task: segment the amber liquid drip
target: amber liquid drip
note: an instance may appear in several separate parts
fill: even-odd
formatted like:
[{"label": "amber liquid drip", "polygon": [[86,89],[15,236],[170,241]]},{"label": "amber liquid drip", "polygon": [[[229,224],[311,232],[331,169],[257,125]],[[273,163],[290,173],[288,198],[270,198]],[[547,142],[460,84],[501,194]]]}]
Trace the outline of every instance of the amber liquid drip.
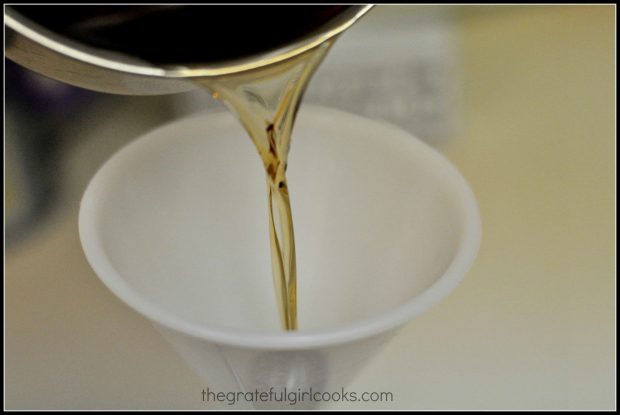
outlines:
[{"label": "amber liquid drip", "polygon": [[299,105],[306,87],[312,75],[333,43],[331,39],[302,54],[281,62],[246,72],[214,78],[205,78],[198,81],[210,91],[213,97],[222,101],[238,118],[250,136],[263,162],[266,174],[269,229],[272,266],[276,299],[283,328],[288,331],[298,329],[297,306],[297,283],[294,233],[289,191],[286,175],[288,155],[291,141],[291,135]]}]

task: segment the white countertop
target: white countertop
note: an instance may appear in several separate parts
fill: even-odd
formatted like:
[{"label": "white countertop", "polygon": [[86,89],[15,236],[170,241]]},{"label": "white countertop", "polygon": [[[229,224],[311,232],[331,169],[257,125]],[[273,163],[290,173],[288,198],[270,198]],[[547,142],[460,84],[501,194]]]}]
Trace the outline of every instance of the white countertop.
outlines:
[{"label": "white countertop", "polygon": [[[479,257],[466,279],[449,298],[407,326],[360,375],[348,390],[393,392],[395,402],[378,404],[333,404],[334,409],[609,409],[615,408],[615,158],[614,111],[615,102],[614,11],[612,6],[580,7],[507,7],[488,11],[466,6],[455,18],[460,79],[455,135],[439,147],[458,167],[471,184],[479,200],[483,223],[483,239]],[[144,318],[140,317],[114,297],[95,276],[83,257],[77,233],[77,213],[80,194],[91,174],[118,146],[168,116],[154,98],[132,98],[102,119],[93,116],[75,127],[74,133],[114,138],[105,140],[83,139],[71,154],[68,179],[72,184],[63,204],[32,234],[10,247],[6,253],[5,306],[6,409],[205,409],[221,407],[201,402],[204,385]],[[135,121],[137,101],[152,110],[149,121]]]}]

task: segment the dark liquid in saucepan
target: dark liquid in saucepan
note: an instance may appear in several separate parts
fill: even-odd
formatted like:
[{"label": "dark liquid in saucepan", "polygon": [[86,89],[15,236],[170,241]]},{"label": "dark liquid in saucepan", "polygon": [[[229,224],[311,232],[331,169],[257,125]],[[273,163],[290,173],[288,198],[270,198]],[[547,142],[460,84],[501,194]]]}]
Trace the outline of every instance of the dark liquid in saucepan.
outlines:
[{"label": "dark liquid in saucepan", "polygon": [[177,5],[123,6],[11,6],[23,16],[52,31],[78,42],[94,47],[123,53],[156,64],[164,65],[214,63],[238,59],[271,51],[321,31],[336,19],[346,19],[360,7],[335,5],[327,6],[254,6],[250,5],[236,6],[183,6]]}]

